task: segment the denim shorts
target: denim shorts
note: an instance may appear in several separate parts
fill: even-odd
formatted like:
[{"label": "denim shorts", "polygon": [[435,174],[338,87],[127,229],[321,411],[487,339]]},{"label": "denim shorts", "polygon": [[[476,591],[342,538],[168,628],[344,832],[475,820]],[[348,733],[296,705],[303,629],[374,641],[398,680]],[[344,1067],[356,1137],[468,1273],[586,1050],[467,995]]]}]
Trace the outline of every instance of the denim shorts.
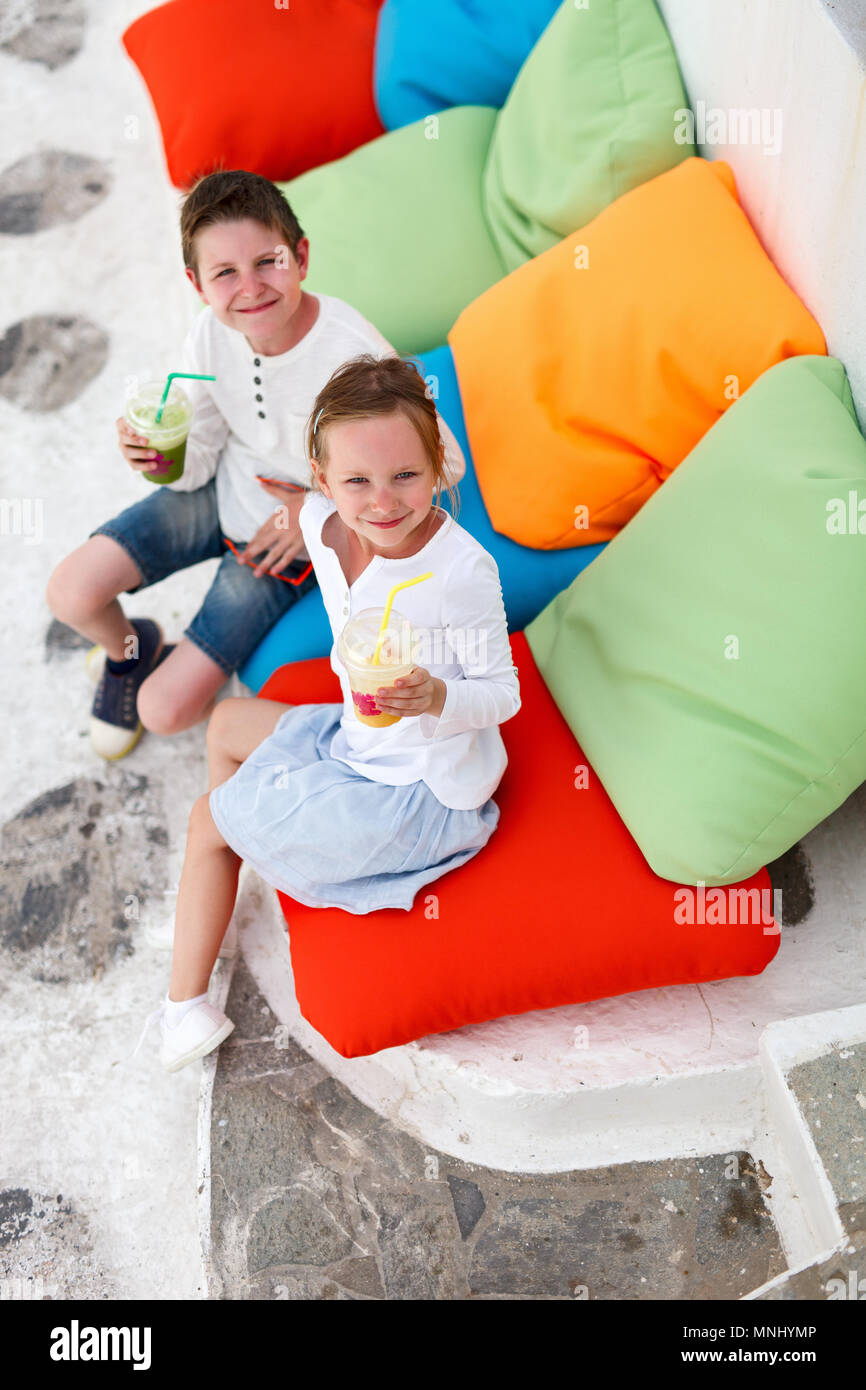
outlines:
[{"label": "denim shorts", "polygon": [[[249,656],[280,617],[317,583],[314,572],[297,586],[267,574],[256,577],[251,566],[240,564],[225,542],[218,518],[215,478],[206,484],[191,492],[178,492],[164,486],[155,486],[152,493],[91,532],[91,536],[103,534],[118,542],[136,563],[143,577],[141,584],[124,592],[136,593],[174,573],[214,557],[222,560],[203,602],[184,634],[230,676]],[[291,578],[305,570],[309,561],[295,560],[281,572]],[[242,554],[247,544],[230,538]]]}]

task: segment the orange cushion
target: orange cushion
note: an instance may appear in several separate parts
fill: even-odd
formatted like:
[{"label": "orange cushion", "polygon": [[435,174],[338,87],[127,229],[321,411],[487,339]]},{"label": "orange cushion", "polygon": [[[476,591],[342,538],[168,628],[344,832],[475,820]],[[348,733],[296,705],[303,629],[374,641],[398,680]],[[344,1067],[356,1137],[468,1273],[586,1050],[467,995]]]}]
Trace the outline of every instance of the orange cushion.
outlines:
[{"label": "orange cushion", "polygon": [[[576,788],[576,769],[587,761],[539,675],[523,632],[510,635],[521,686],[522,708],[501,730],[510,761],[495,796],[502,816],[488,844],[472,859],[418,893],[410,913],[391,908],[360,916],[337,909],[312,909],[278,893],[289,928],[296,997],[302,1014],[343,1057],[362,1056],[438,1032],[511,1014],[583,1002],[644,989],[760,973],[777,952],[779,939],[772,916],[769,874],[763,869],[741,884],[710,890],[724,906],[726,925],[716,924],[722,912],[706,903],[702,921],[677,922],[678,892],[686,892],[700,912],[699,892],[655,876],[590,768],[586,788]],[[258,694],[294,704],[340,700],[339,685],[326,658],[281,667]],[[751,896],[755,921],[742,922],[742,901],[731,897],[740,888],[764,890],[764,897]],[[732,909],[741,912],[739,925],[731,925]]]},{"label": "orange cushion", "polygon": [[826,354],[821,328],[772,265],[739,204],[731,166],[693,157],[620,197],[591,222],[494,285],[464,310],[450,333],[469,442],[482,495],[494,528],[521,544],[544,550],[608,541],[616,535],[729,406],[771,365],[795,354]]},{"label": "orange cushion", "polygon": [[159,120],[169,175],[174,186],[187,189],[196,177],[219,167],[250,170],[272,180],[288,179],[341,156],[384,132],[373,101],[373,59],[379,0],[291,0],[290,6],[279,8],[270,0],[252,5],[244,0],[171,0],[137,19],[123,34],[123,43],[146,83]]}]

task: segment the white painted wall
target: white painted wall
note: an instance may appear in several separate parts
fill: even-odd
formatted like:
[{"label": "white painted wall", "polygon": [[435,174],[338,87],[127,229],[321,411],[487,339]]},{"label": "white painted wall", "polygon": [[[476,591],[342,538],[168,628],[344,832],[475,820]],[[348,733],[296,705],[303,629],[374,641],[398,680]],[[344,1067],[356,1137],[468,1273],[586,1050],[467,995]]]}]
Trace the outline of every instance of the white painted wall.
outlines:
[{"label": "white painted wall", "polygon": [[703,143],[697,148],[704,158],[724,158],[734,170],[741,204],[776,267],[819,322],[831,354],[841,359],[847,370],[862,429],[866,430],[866,60],[866,0],[657,0],[676,51],[691,108],[757,108],[780,113],[781,142],[778,153],[764,153],[764,143]]}]

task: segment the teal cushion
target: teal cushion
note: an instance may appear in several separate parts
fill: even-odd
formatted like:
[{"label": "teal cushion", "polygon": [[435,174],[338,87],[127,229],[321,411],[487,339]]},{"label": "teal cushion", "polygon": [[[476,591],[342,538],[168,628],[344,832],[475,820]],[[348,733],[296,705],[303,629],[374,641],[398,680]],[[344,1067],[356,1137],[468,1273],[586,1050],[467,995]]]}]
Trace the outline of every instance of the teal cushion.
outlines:
[{"label": "teal cushion", "polygon": [[[850,493],[866,513],[866,442],[859,431],[845,369],[837,359],[804,354],[773,365],[735,402],[598,558],[526,628],[527,640],[548,687],[616,808],[655,873],[674,882],[724,885],[747,877],[783,853],[833,811],[866,779],[866,540],[850,528]],[[846,533],[833,531],[835,511],[843,514]]]},{"label": "teal cushion", "polygon": [[310,171],[287,183],[279,184],[310,240],[310,269],[304,288],[342,297],[369,319],[400,352],[424,351],[441,344],[461,309],[504,275],[503,266],[488,230],[481,207],[481,175],[496,115],[491,108],[463,106],[435,117],[388,133],[339,160]]},{"label": "teal cushion", "polygon": [[501,107],[522,64],[557,7],[557,0],[438,0],[432,24],[429,0],[386,0],[378,16],[374,68],[374,100],[384,127],[392,130],[452,106],[470,104]]},{"label": "teal cushion", "polygon": [[654,0],[592,0],[584,10],[564,0],[520,71],[497,122],[484,175],[484,209],[507,270],[511,271],[589,222],[619,197],[695,153],[693,145],[676,143],[674,111],[688,106],[674,49]]}]

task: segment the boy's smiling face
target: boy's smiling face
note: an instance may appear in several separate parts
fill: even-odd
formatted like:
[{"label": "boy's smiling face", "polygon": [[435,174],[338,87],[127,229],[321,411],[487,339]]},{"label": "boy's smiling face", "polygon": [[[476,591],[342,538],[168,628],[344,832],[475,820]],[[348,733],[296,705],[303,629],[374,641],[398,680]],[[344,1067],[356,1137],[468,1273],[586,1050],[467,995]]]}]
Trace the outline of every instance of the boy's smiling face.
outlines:
[{"label": "boy's smiling face", "polygon": [[309,329],[319,308],[315,300],[301,289],[308,268],[309,244],[307,237],[300,239],[294,256],[278,231],[249,218],[204,226],[195,236],[199,278],[187,267],[186,275],[220,322],[243,333],[253,350],[268,356],[288,351]]}]

